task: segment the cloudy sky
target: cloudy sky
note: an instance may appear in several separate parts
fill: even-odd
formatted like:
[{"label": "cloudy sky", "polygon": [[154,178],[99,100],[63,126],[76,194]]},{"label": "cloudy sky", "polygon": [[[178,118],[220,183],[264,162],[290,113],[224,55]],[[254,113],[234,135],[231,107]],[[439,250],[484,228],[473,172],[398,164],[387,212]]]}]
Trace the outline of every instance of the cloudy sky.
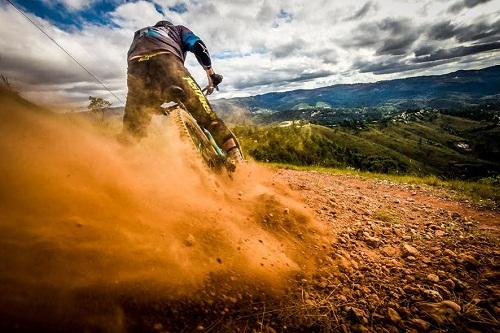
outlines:
[{"label": "cloudy sky", "polygon": [[[217,97],[243,96],[275,91],[317,87],[341,83],[369,82],[410,76],[445,73],[460,69],[480,68],[500,64],[500,0],[352,0],[348,1],[316,0],[151,0],[147,1],[97,0],[10,0],[80,62],[106,84],[123,101],[126,97],[126,54],[135,30],[163,19],[187,26],[204,40],[211,53],[215,70],[223,74],[225,78]],[[75,105],[85,105],[89,95],[105,97],[117,105],[121,104],[6,1],[0,0],[0,73],[6,76],[30,98],[49,103],[71,103]],[[202,86],[206,79],[192,54],[186,61],[187,66]]]}]

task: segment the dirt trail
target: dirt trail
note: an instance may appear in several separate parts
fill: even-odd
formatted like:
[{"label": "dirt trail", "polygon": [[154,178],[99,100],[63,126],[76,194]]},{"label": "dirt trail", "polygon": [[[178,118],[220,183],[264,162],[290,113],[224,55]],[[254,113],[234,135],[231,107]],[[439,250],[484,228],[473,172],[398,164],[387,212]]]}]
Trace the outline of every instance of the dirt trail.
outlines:
[{"label": "dirt trail", "polygon": [[500,223],[500,212],[477,209],[468,203],[454,200],[446,191],[415,185],[405,185],[348,175],[332,175],[327,173],[306,171],[278,170],[275,176],[276,181],[284,182],[301,195],[304,202],[329,229],[332,237],[331,247],[320,262],[324,263],[312,280],[302,286],[304,304],[303,314],[315,319],[310,322],[311,326],[327,331],[384,332],[419,332],[432,330],[438,332],[485,332],[498,331],[500,327],[497,319],[500,314],[499,261],[498,239]]},{"label": "dirt trail", "polygon": [[332,227],[342,229],[352,224],[353,219],[362,221],[373,219],[382,210],[389,212],[404,223],[413,222],[419,224],[438,221],[448,217],[462,217],[465,221],[469,220],[477,222],[480,229],[487,230],[498,236],[500,225],[500,213],[488,210],[481,210],[467,202],[457,201],[446,190],[432,189],[428,186],[395,184],[384,180],[373,180],[347,175],[333,175],[323,172],[282,170],[277,173],[277,179],[287,182],[294,190],[301,193],[304,201],[315,211],[321,220],[332,223]]}]

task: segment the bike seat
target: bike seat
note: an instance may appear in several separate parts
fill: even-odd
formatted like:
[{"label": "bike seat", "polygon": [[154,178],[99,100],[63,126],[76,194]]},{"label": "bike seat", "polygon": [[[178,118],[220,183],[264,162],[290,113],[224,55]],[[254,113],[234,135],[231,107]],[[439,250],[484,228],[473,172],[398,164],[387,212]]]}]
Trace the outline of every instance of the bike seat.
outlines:
[{"label": "bike seat", "polygon": [[185,92],[181,87],[174,85],[167,89],[167,94],[171,100],[176,101],[183,100],[185,97]]}]

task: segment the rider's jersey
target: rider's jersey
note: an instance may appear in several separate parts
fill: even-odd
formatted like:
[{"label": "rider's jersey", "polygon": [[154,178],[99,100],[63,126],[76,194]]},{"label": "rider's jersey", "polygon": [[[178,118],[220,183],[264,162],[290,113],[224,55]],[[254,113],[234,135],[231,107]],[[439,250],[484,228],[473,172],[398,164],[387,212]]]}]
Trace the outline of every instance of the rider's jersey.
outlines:
[{"label": "rider's jersey", "polygon": [[186,56],[186,52],[190,51],[194,53],[204,68],[210,68],[211,65],[209,56],[205,46],[201,39],[190,30],[182,25],[174,25],[163,20],[164,24],[141,29],[135,32],[133,41],[128,52],[128,61],[133,57],[151,54],[164,51],[171,53],[178,57],[183,63]]}]

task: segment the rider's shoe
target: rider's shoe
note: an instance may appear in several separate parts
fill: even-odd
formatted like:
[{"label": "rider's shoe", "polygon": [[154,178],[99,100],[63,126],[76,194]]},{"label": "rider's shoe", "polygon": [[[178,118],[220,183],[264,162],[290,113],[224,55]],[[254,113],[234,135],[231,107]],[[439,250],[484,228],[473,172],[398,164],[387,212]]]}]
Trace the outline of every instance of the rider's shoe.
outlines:
[{"label": "rider's shoe", "polygon": [[244,159],[242,154],[239,148],[238,147],[234,147],[227,152],[226,156],[226,160],[227,166],[230,171],[235,171],[237,165],[238,165],[244,162]]}]

